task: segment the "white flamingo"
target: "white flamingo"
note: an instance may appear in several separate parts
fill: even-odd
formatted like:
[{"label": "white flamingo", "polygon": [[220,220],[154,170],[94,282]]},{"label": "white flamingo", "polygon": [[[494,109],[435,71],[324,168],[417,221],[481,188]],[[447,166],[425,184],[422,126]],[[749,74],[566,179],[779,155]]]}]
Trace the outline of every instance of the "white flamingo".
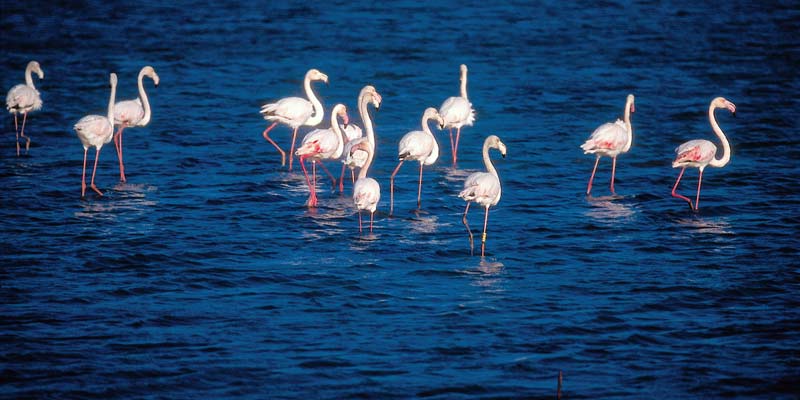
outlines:
[{"label": "white flamingo", "polygon": [[159,77],[152,66],[145,66],[140,71],[138,77],[138,87],[139,97],[135,99],[122,101],[118,102],[114,108],[114,121],[119,127],[113,138],[119,162],[120,178],[121,182],[126,182],[123,159],[122,144],[122,138],[123,130],[127,127],[144,127],[150,122],[151,116],[151,110],[149,101],[143,85],[143,78],[146,76],[153,80],[155,87],[159,86]]},{"label": "white flamingo", "polygon": [[432,164],[438,159],[439,153],[439,147],[437,142],[428,125],[428,121],[432,119],[436,120],[439,124],[440,129],[444,126],[444,121],[435,108],[430,107],[425,110],[421,120],[422,130],[409,132],[402,137],[399,143],[398,150],[399,163],[393,172],[390,179],[390,215],[392,215],[393,209],[393,194],[394,178],[405,160],[418,160],[420,164],[417,208],[419,209],[421,204],[421,191],[423,166]]},{"label": "white flamingo", "polygon": [[[453,164],[455,167],[457,160],[457,154],[460,135],[460,130],[462,126],[472,126],[475,119],[475,112],[467,96],[467,74],[468,70],[466,65],[462,64],[460,67],[460,96],[448,97],[439,108],[439,113],[444,121],[444,127],[449,129],[450,140]],[[457,133],[455,141],[453,140],[452,133],[453,128],[457,128]]]},{"label": "white flamingo", "polygon": [[266,120],[273,122],[262,134],[266,140],[272,144],[280,153],[282,158],[282,166],[285,165],[286,153],[267,135],[279,122],[287,125],[293,129],[292,142],[289,157],[289,171],[292,171],[292,162],[298,128],[303,125],[313,127],[319,124],[324,119],[324,109],[311,88],[311,81],[322,81],[328,84],[328,76],[316,69],[310,69],[306,74],[304,80],[304,89],[308,99],[297,97],[289,97],[281,99],[276,102],[263,105],[260,112]]},{"label": "white flamingo", "polygon": [[614,183],[617,157],[620,153],[625,153],[630,149],[632,142],[632,132],[633,130],[630,119],[631,113],[635,112],[634,95],[628,94],[626,101],[623,120],[618,119],[613,123],[606,123],[596,128],[587,141],[580,147],[584,150],[584,154],[596,154],[596,160],[588,185],[586,193],[589,197],[591,190],[593,181],[599,162],[601,156],[612,157],[612,173],[610,187],[611,195],[615,195]]},{"label": "white flamingo", "polygon": [[[368,137],[365,137],[358,126],[352,124],[347,127],[352,130],[348,135],[348,140],[345,145],[342,161],[343,162],[342,175],[340,179],[340,192],[343,192],[343,177],[345,166],[351,170],[351,179],[355,184],[355,179],[354,168],[362,168],[367,159],[368,154],[371,150],[372,144]],[[366,86],[360,92],[358,98],[358,107],[362,122],[370,117],[364,114],[367,113],[367,104],[371,101],[376,108],[379,108],[380,102],[375,100],[374,87],[370,86]]]},{"label": "white flamingo", "polygon": [[96,148],[96,153],[90,187],[101,196],[104,194],[94,185],[95,175],[100,152],[103,145],[109,143],[112,139],[114,132],[113,126],[114,116],[114,106],[117,82],[117,75],[111,72],[110,77],[111,92],[109,100],[107,116],[95,115],[87,115],[80,119],[74,126],[77,135],[84,147],[84,154],[81,197],[84,197],[86,188],[85,179],[86,165],[88,148],[92,146]]},{"label": "white flamingo", "polygon": [[481,256],[484,257],[489,208],[497,204],[501,197],[501,184],[496,170],[489,156],[489,149],[494,148],[498,149],[504,158],[506,155],[506,146],[496,135],[491,135],[485,139],[482,151],[484,164],[488,172],[479,172],[471,174],[466,180],[464,184],[464,189],[460,192],[458,196],[467,202],[462,221],[468,232],[470,241],[471,253],[473,250],[473,236],[467,221],[467,216],[470,206],[470,202],[474,202],[485,207],[485,214],[481,244]]},{"label": "white flamingo", "polygon": [[362,224],[361,211],[366,210],[370,212],[370,233],[372,233],[374,213],[380,198],[380,185],[375,179],[366,177],[373,159],[376,147],[376,144],[372,122],[367,109],[367,105],[370,101],[375,106],[376,110],[379,109],[382,99],[379,93],[371,86],[366,86],[362,91],[364,101],[359,101],[359,112],[360,112],[368,140],[367,146],[362,145],[367,151],[367,157],[365,162],[359,173],[359,178],[355,183],[353,189],[353,199],[358,211],[359,225],[359,233],[362,233]]},{"label": "white flamingo", "polygon": [[[727,108],[735,117],[736,107],[733,103],[722,97],[718,97],[713,99],[709,106],[708,115],[710,123],[714,132],[719,138],[722,144],[723,152],[721,159],[715,158],[717,149],[716,145],[707,140],[701,139],[692,140],[684,143],[677,147],[675,151],[678,154],[672,164],[673,168],[681,167],[681,171],[672,190],[672,196],[686,200],[694,211],[699,208],[699,201],[703,172],[706,166],[719,167],[725,166],[730,160],[731,147],[724,133],[719,126],[716,120],[714,112],[719,108]],[[676,191],[686,167],[695,167],[699,169],[699,175],[696,198],[694,206],[689,198],[676,193]]]},{"label": "white flamingo", "polygon": [[[44,79],[44,73],[37,61],[30,61],[27,66],[25,72],[25,84],[20,84],[16,85],[10,89],[6,97],[7,109],[10,113],[14,114],[14,121],[16,136],[16,143],[17,157],[20,153],[20,149],[19,140],[20,136],[26,139],[26,155],[30,145],[30,138],[24,135],[24,131],[27,115],[30,112],[38,110],[42,107],[42,102],[40,94],[34,85],[32,78],[32,73],[36,72],[40,79]],[[19,130],[17,117],[19,113],[23,114],[22,130]]]},{"label": "white flamingo", "polygon": [[[336,185],[336,180],[324,166],[321,160],[332,159],[338,159],[342,155],[344,144],[344,134],[336,118],[341,117],[345,126],[349,123],[349,115],[348,117],[346,106],[342,104],[336,104],[332,110],[331,115],[331,128],[323,129],[316,129],[306,134],[302,141],[301,145],[295,153],[299,157],[302,169],[309,187],[310,194],[307,204],[310,207],[317,207],[316,186],[316,163],[319,162],[331,178],[333,182],[334,189]],[[313,180],[309,180],[304,161],[309,158],[312,163]]]}]

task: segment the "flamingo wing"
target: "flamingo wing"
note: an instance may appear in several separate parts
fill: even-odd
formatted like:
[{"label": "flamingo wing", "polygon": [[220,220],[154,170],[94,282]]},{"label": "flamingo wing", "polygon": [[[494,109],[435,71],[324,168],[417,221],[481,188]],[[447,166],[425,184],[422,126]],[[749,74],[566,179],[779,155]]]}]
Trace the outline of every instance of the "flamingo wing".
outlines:
[{"label": "flamingo wing", "polygon": [[459,197],[467,201],[472,201],[485,206],[497,204],[501,190],[501,186],[498,178],[490,173],[483,172],[479,172],[470,175],[464,183],[464,189],[459,193]]},{"label": "flamingo wing", "polygon": [[433,142],[430,136],[422,131],[411,131],[402,137],[398,147],[398,154],[400,159],[407,160],[420,160],[428,157],[432,151],[433,147]]},{"label": "flamingo wing", "polygon": [[6,98],[7,110],[12,113],[34,111],[40,109],[42,105],[42,102],[38,91],[24,84],[18,84],[13,87],[9,91]]},{"label": "flamingo wing", "polygon": [[342,162],[350,168],[361,168],[366,162],[368,155],[368,149],[370,144],[368,138],[364,137],[360,137],[349,141],[345,146],[343,154],[346,156]]},{"label": "flamingo wing", "polygon": [[267,104],[262,107],[260,112],[266,120],[273,121],[277,121],[295,127],[301,125],[310,118],[314,110],[311,102],[305,99],[298,97],[289,97],[281,99],[275,103]]},{"label": "flamingo wing", "polygon": [[380,199],[380,185],[374,178],[361,178],[356,181],[353,191],[354,189],[353,199],[356,206],[359,210],[367,210],[371,212],[374,212]]},{"label": "flamingo wing", "polygon": [[599,152],[604,153],[619,153],[624,147],[627,141],[627,129],[623,121],[619,119],[613,123],[606,123],[601,125],[591,134],[589,139],[584,144],[580,146],[583,149],[585,154],[595,153]]},{"label": "flamingo wing", "polygon": [[114,116],[115,124],[124,124],[128,126],[133,126],[138,124],[144,117],[145,112],[141,100],[137,98],[137,99],[121,101],[115,104],[114,109]]},{"label": "flamingo wing", "polygon": [[682,144],[675,149],[677,156],[673,162],[673,166],[677,166],[683,163],[689,163],[706,164],[712,160],[716,153],[716,145],[707,140],[701,139],[697,139],[686,142]]},{"label": "flamingo wing", "polygon": [[454,96],[445,100],[439,109],[439,113],[442,117],[445,123],[445,127],[449,127],[458,128],[465,125],[472,126],[475,119],[475,112],[470,101],[460,96]]},{"label": "flamingo wing", "polygon": [[94,146],[98,148],[107,143],[111,140],[113,133],[113,127],[106,116],[94,115],[83,116],[74,126],[74,129],[85,148],[86,147]]}]

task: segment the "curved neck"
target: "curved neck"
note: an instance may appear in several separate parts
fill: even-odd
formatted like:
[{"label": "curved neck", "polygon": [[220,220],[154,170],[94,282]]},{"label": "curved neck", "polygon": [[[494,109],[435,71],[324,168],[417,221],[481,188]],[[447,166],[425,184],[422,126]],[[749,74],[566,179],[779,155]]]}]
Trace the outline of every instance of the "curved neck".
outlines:
[{"label": "curved neck", "polygon": [[305,92],[312,105],[314,112],[313,116],[306,121],[305,125],[310,126],[314,126],[318,124],[323,120],[324,116],[324,110],[320,102],[314,93],[311,87],[311,81],[309,77],[306,77],[304,81],[304,86]]},{"label": "curved neck", "polygon": [[112,125],[112,129],[113,131],[114,117],[114,109],[116,90],[116,84],[112,84],[111,87],[111,91],[109,101],[108,110],[108,114],[107,116],[109,121]]},{"label": "curved neck", "polygon": [[722,157],[719,159],[715,158],[708,164],[715,167],[721,167],[725,165],[729,162],[730,158],[730,146],[728,141],[724,133],[719,126],[715,118],[714,112],[716,107],[712,104],[709,108],[709,120],[711,125],[714,132],[719,138],[721,142],[723,151]]},{"label": "curved neck", "polygon": [[151,110],[148,98],[143,85],[144,74],[141,70],[138,77],[138,84],[139,96],[144,108],[144,115],[142,119],[139,123],[139,125],[146,125],[149,123],[151,116]]},{"label": "curved neck", "polygon": [[338,110],[333,110],[331,114],[331,128],[336,136],[337,138],[337,143],[336,154],[341,155],[343,150],[344,143],[347,139],[338,122],[337,114],[338,116]]},{"label": "curved neck", "polygon": [[[435,154],[438,155],[439,151],[439,147],[435,137],[430,129],[429,124],[430,117],[424,114],[421,122],[423,131],[431,137],[433,144],[433,148],[431,154]],[[421,162],[424,160],[420,160]]]},{"label": "curved neck", "polygon": [[29,64],[26,68],[25,75],[25,81],[27,86],[35,89],[35,87],[32,78],[32,73],[33,69],[32,65]]},{"label": "curved neck", "polygon": [[626,128],[627,136],[627,142],[625,146],[621,152],[627,152],[630,148],[632,144],[632,126],[630,118],[631,116],[631,110],[632,100],[628,99],[626,102],[623,120]]},{"label": "curved neck", "polygon": [[488,141],[484,143],[482,151],[483,161],[486,168],[489,173],[499,178],[496,170],[489,156],[489,152],[490,146]]},{"label": "curved neck", "polygon": [[358,108],[363,123],[370,149],[367,153],[367,158],[364,165],[359,172],[359,178],[365,178],[368,170],[371,165],[373,158],[376,146],[372,121],[367,108],[368,103],[367,96],[362,96],[359,100]]},{"label": "curved neck", "polygon": [[461,82],[460,91],[461,97],[465,98],[463,99],[468,99],[467,94],[467,73],[468,72],[464,71],[461,76]]}]

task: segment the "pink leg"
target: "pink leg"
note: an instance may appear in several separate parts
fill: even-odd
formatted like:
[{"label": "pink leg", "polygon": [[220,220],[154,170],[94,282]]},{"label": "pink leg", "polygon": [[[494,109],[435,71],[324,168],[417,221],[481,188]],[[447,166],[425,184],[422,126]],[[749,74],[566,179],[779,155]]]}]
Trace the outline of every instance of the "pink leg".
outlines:
[{"label": "pink leg", "polygon": [[458,148],[460,137],[460,128],[461,127],[457,128],[457,132],[453,154],[453,164],[455,167],[457,160],[457,156]]},{"label": "pink leg", "polygon": [[686,197],[676,193],[676,190],[683,175],[685,171],[685,167],[683,167],[680,173],[672,190],[672,196],[678,198],[682,199],[688,202],[690,206],[690,208],[693,208],[692,204],[690,199]]},{"label": "pink leg", "polygon": [[474,248],[473,235],[470,229],[467,221],[467,217],[469,209],[471,203],[467,202],[465,210],[463,215],[462,222],[466,228],[468,232],[471,252],[471,255],[474,255]]},{"label": "pink leg", "polygon": [[339,189],[340,193],[343,193],[343,181],[345,173],[346,166],[343,162],[339,182]]},{"label": "pink leg", "polygon": [[354,185],[355,182],[354,169],[351,169],[351,180]]},{"label": "pink leg", "polygon": [[120,181],[124,183],[126,180],[124,169],[122,146],[122,137],[123,131],[127,125],[123,124],[114,136],[114,140],[115,146],[117,153],[119,162],[120,176]]},{"label": "pink leg", "polygon": [[374,232],[373,231],[373,222],[374,212],[371,212],[370,215],[370,233]]},{"label": "pink leg", "polygon": [[393,192],[394,180],[395,176],[404,162],[404,160],[400,160],[400,161],[390,177],[390,210],[389,215],[391,216],[393,212]]},{"label": "pink leg", "polygon": [[422,180],[423,168],[423,164],[421,161],[420,164],[419,178],[418,193],[418,210],[422,209],[421,208],[421,194]]},{"label": "pink leg", "polygon": [[305,177],[309,188],[310,192],[308,203],[309,203],[308,206],[310,207],[314,206],[311,203],[313,195],[314,187],[307,173],[307,171],[304,163],[305,159],[305,157],[300,157],[301,168],[302,168]]},{"label": "pink leg", "polygon": [[98,163],[100,151],[101,147],[98,147],[96,153],[92,175],[90,186],[93,190],[101,196],[103,196],[103,193],[95,186],[94,181],[96,173],[96,170]]},{"label": "pink leg", "polygon": [[21,155],[20,154],[19,135],[19,131],[17,119],[17,114],[15,111],[14,115],[14,119],[16,138],[16,146],[17,156]]},{"label": "pink leg", "polygon": [[489,206],[485,207],[485,215],[481,247],[481,257],[483,257],[484,256],[485,244],[487,236],[488,214],[489,212]]},{"label": "pink leg", "polygon": [[361,210],[358,210],[357,212],[358,216],[359,226],[359,233],[362,233],[362,221]]},{"label": "pink leg", "polygon": [[320,159],[319,163],[320,165],[332,181],[332,190],[335,190],[337,185],[336,186],[337,181],[336,179],[328,169],[324,165],[322,161]]},{"label": "pink leg", "polygon": [[293,130],[292,142],[289,157],[289,171],[291,171],[292,170],[293,158],[295,150],[296,137],[297,135],[298,127]]},{"label": "pink leg", "polygon": [[703,168],[699,168],[699,177],[697,190],[696,199],[695,203],[694,210],[698,210],[699,208],[699,202],[700,192],[703,174]]},{"label": "pink leg", "polygon": [[85,197],[85,192],[86,186],[85,182],[86,166],[87,158],[88,148],[85,148],[84,153],[83,167],[82,174],[81,196],[81,198]]},{"label": "pink leg", "polygon": [[20,133],[20,137],[26,139],[26,153],[27,155],[29,149],[30,143],[30,138],[29,138],[24,135],[24,130],[26,122],[27,112],[23,112],[23,121]]},{"label": "pink leg", "polygon": [[282,150],[275,141],[271,139],[268,135],[269,131],[275,127],[275,126],[279,123],[275,122],[273,124],[266,128],[262,134],[265,139],[270,143],[280,152],[281,156],[281,166],[285,166],[285,160],[286,156],[285,151]]},{"label": "pink leg", "polygon": [[601,156],[597,156],[595,164],[589,181],[586,193],[587,196],[589,196],[591,191],[592,185],[593,180],[599,163],[600,157]]},{"label": "pink leg", "polygon": [[453,162],[454,166],[456,162],[455,149],[455,144],[452,133],[452,128],[449,128],[449,136],[451,148],[451,155]]},{"label": "pink leg", "polygon": [[614,187],[615,174],[616,164],[616,156],[612,158],[612,174],[610,186],[610,190],[612,194],[612,195],[616,195]]},{"label": "pink leg", "polygon": [[316,207],[317,205],[316,188],[316,167],[317,161],[312,161],[312,177],[311,196],[309,199],[309,206],[312,207]]}]

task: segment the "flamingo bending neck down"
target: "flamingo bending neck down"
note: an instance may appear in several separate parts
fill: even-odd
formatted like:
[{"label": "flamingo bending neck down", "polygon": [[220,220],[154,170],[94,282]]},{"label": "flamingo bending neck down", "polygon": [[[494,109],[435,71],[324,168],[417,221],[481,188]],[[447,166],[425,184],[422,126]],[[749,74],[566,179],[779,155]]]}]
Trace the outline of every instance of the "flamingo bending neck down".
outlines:
[{"label": "flamingo bending neck down", "polygon": [[484,164],[488,172],[479,172],[471,174],[466,180],[464,184],[464,189],[459,193],[459,197],[463,199],[467,202],[462,221],[468,231],[471,251],[472,254],[474,249],[473,242],[473,235],[469,227],[467,220],[467,216],[471,202],[475,202],[485,207],[485,214],[481,244],[481,256],[484,257],[489,208],[495,205],[499,202],[501,195],[501,185],[498,174],[489,157],[489,148],[497,148],[505,159],[506,153],[506,146],[496,135],[491,135],[485,139],[482,151]]},{"label": "flamingo bending neck down", "polygon": [[373,87],[368,85],[362,89],[360,97],[364,100],[359,102],[359,109],[367,136],[367,144],[362,146],[362,150],[366,152],[366,159],[364,164],[359,171],[359,178],[355,183],[353,189],[353,199],[357,209],[359,221],[359,233],[362,233],[362,224],[361,211],[366,210],[370,212],[370,233],[372,233],[374,213],[377,209],[377,205],[380,199],[380,185],[375,179],[367,177],[368,171],[373,159],[376,147],[376,144],[372,122],[366,106],[370,101],[375,106],[376,110],[379,109],[382,99],[380,95]]},{"label": "flamingo bending neck down", "polygon": [[421,205],[421,191],[423,166],[433,164],[438,159],[439,153],[439,147],[435,138],[428,125],[428,121],[433,119],[438,122],[440,129],[444,127],[444,121],[436,109],[432,107],[425,109],[421,122],[423,131],[410,131],[401,138],[398,148],[399,163],[392,173],[390,180],[390,211],[389,215],[392,215],[393,209],[393,195],[394,179],[404,161],[409,160],[418,160],[420,164],[419,177],[417,209],[419,210]]},{"label": "flamingo bending neck down", "polygon": [[[439,113],[444,121],[444,127],[449,129],[450,140],[453,166],[456,167],[458,146],[460,136],[460,130],[462,126],[472,126],[475,119],[475,112],[467,96],[467,74],[468,70],[466,65],[462,64],[460,67],[460,96],[448,97],[439,108]],[[452,131],[454,127],[457,131],[455,141],[453,140]]]},{"label": "flamingo bending neck down", "polygon": [[606,123],[596,128],[587,141],[580,147],[584,150],[584,154],[596,153],[596,159],[590,179],[587,188],[586,195],[590,196],[593,181],[601,156],[612,157],[612,173],[610,185],[610,190],[612,195],[616,195],[614,185],[617,156],[622,153],[626,153],[630,148],[632,143],[632,133],[633,129],[630,119],[631,113],[635,112],[634,95],[628,94],[626,101],[623,120],[618,119],[613,123]]},{"label": "flamingo bending neck down", "polygon": [[[35,88],[32,77],[33,72],[37,73],[40,80],[44,78],[44,73],[37,61],[30,61],[27,65],[25,72],[25,84],[18,84],[11,88],[7,94],[6,100],[7,106],[7,110],[14,115],[14,121],[16,136],[16,145],[17,157],[20,153],[19,137],[26,139],[26,155],[30,145],[30,138],[24,135],[24,129],[28,113],[41,109],[42,105],[40,94]],[[22,130],[18,129],[18,121],[17,117],[19,113],[23,114]]]},{"label": "flamingo bending neck down", "polygon": [[[722,97],[714,98],[709,106],[708,115],[710,123],[715,134],[719,137],[723,149],[723,153],[720,159],[715,158],[716,154],[717,148],[712,142],[702,139],[691,140],[680,145],[675,151],[678,154],[672,164],[673,168],[681,167],[681,171],[672,190],[672,196],[683,199],[689,203],[690,208],[696,211],[699,207],[700,188],[701,188],[703,172],[706,166],[719,167],[723,167],[729,162],[730,158],[731,148],[726,136],[717,123],[714,112],[719,108],[727,108],[735,117],[736,107],[733,103]],[[676,193],[676,191],[686,167],[695,167],[699,169],[699,176],[696,197],[694,206],[689,198]]]},{"label": "flamingo bending neck down", "polygon": [[124,168],[122,146],[122,138],[123,130],[127,127],[144,127],[150,122],[151,116],[151,110],[149,100],[143,85],[143,78],[146,76],[153,80],[155,88],[159,86],[159,77],[152,66],[145,66],[140,71],[138,77],[138,90],[139,96],[137,99],[121,101],[115,105],[114,114],[114,121],[119,127],[113,138],[117,155],[118,156],[121,182],[126,182],[126,177],[124,172]]},{"label": "flamingo bending neck down", "polygon": [[[322,163],[322,160],[329,159],[337,159],[342,156],[344,139],[344,134],[337,121],[337,117],[341,117],[345,128],[349,122],[349,119],[345,105],[341,104],[336,104],[332,110],[331,115],[331,128],[325,129],[316,129],[310,132],[304,137],[301,145],[295,153],[300,159],[301,166],[307,182],[310,192],[307,204],[310,207],[317,207],[316,186],[316,163],[319,162],[331,178],[333,182],[333,187],[336,188],[336,180]],[[313,180],[309,180],[304,161],[311,158],[312,166]]]},{"label": "flamingo bending neck down", "polygon": [[277,102],[263,105],[260,112],[265,119],[274,122],[266,128],[262,134],[264,138],[276,148],[281,153],[281,166],[285,165],[286,153],[267,135],[279,122],[287,125],[293,129],[292,142],[289,157],[289,171],[291,171],[297,131],[300,126],[306,126],[315,127],[324,119],[324,109],[311,88],[311,81],[322,81],[328,84],[328,76],[316,69],[310,69],[306,74],[304,80],[304,89],[308,99],[297,97],[289,97],[278,100]]},{"label": "flamingo bending neck down", "polygon": [[107,116],[95,115],[88,115],[81,118],[74,126],[76,133],[84,148],[84,156],[82,177],[81,198],[85,196],[86,185],[85,181],[86,165],[88,148],[92,146],[96,148],[96,153],[90,187],[98,194],[102,197],[103,193],[95,186],[94,182],[100,151],[103,145],[109,143],[112,139],[114,131],[113,127],[114,117],[114,106],[117,83],[117,75],[111,72],[110,77],[111,92],[109,100]]}]

